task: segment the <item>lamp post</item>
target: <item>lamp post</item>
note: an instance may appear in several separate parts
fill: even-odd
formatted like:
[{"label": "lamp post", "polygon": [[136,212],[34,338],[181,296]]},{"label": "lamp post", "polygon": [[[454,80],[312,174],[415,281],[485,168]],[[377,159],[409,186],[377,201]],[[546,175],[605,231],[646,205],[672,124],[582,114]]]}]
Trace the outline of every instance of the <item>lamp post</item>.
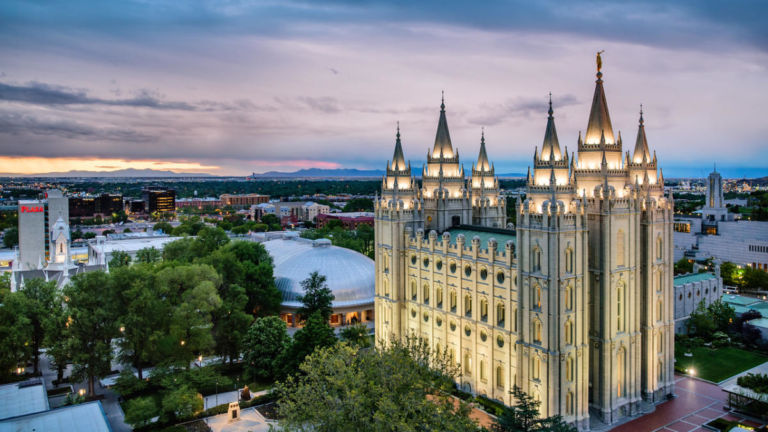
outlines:
[{"label": "lamp post", "polygon": [[218,380],[216,380],[215,392],[216,394],[216,406],[218,406]]}]

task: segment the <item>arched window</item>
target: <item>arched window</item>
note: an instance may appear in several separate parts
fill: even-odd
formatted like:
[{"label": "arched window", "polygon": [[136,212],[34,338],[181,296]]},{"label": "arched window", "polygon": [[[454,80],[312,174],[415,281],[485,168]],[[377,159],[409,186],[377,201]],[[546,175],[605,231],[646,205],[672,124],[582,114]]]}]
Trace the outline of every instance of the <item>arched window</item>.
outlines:
[{"label": "arched window", "polygon": [[430,292],[430,290],[428,284],[424,284],[423,287],[423,301],[425,304],[429,304]]},{"label": "arched window", "polygon": [[536,246],[533,250],[532,255],[532,266],[531,271],[534,272],[540,272],[541,270],[541,250],[537,247]]},{"label": "arched window", "polygon": [[532,379],[536,380],[540,380],[540,375],[541,363],[539,358],[538,355],[534,355],[532,359],[532,364],[531,371]]},{"label": "arched window", "polygon": [[619,229],[617,233],[616,249],[617,265],[621,267],[625,266],[625,234],[623,230]]},{"label": "arched window", "polygon": [[452,364],[456,359],[455,352],[455,349],[452,347],[451,347],[448,352],[449,358]]},{"label": "arched window", "polygon": [[534,343],[539,343],[540,345],[542,338],[542,326],[541,321],[537,320],[539,319],[534,318],[532,325],[533,339]]},{"label": "arched window", "polygon": [[569,284],[565,289],[565,296],[564,301],[566,310],[572,310],[573,308],[573,289],[572,285]]},{"label": "arched window", "polygon": [[411,296],[412,300],[416,300],[417,298],[417,286],[415,281],[411,281]]},{"label": "arched window", "polygon": [[617,320],[617,331],[620,332],[624,331],[624,315],[623,311],[624,307],[624,289],[623,284],[620,283],[617,287],[616,294],[616,304],[617,310],[616,314]]},{"label": "arched window", "polygon": [[481,360],[479,363],[480,374],[480,378],[482,382],[487,382],[486,369],[486,367],[485,360]]},{"label": "arched window", "polygon": [[59,245],[59,253],[64,253],[64,245],[65,244],[61,243]]},{"label": "arched window", "polygon": [[573,324],[570,318],[566,321],[564,330],[565,336],[565,341],[567,345],[572,345],[573,343]]},{"label": "arched window", "polygon": [[514,332],[516,332],[518,331],[517,318],[517,308],[513,308],[513,316],[512,327]]},{"label": "arched window", "polygon": [[486,299],[485,298],[481,298],[480,302],[480,306],[481,320],[485,322],[487,322],[488,316],[488,303]]},{"label": "arched window", "polygon": [[496,378],[495,376],[496,383],[496,387],[501,388],[505,387],[504,386],[504,375],[503,368],[500,364],[496,369]]},{"label": "arched window", "polygon": [[443,293],[442,289],[440,286],[436,287],[436,305],[438,308],[442,308],[443,298]]},{"label": "arched window", "polygon": [[625,379],[626,371],[626,352],[624,347],[620,347],[616,357],[617,391],[617,397],[626,397],[626,377]]},{"label": "arched window", "polygon": [[466,294],[464,298],[464,304],[465,314],[467,317],[471,317],[472,311],[472,300],[470,295]]},{"label": "arched window", "polygon": [[656,240],[656,258],[657,260],[661,260],[663,256],[663,244],[662,237],[659,235]]},{"label": "arched window", "polygon": [[573,273],[574,271],[574,254],[572,249],[568,248],[565,252],[565,264],[566,272],[569,273]]},{"label": "arched window", "polygon": [[497,326],[503,327],[505,323],[505,307],[503,303],[498,301],[496,309]]},{"label": "arched window", "polygon": [[467,375],[471,375],[471,356],[469,352],[467,350],[464,355],[464,373]]},{"label": "arched window", "polygon": [[664,275],[662,271],[658,271],[660,272],[657,272],[657,284],[656,289],[657,291],[661,291],[663,288],[663,277]]},{"label": "arched window", "polygon": [[664,370],[663,369],[663,364],[662,360],[659,360],[658,363],[657,367],[658,369],[658,374],[657,379],[660,384],[663,383]]},{"label": "arched window", "polygon": [[570,354],[566,359],[565,366],[566,380],[569,382],[573,382],[574,378],[574,363],[573,358]]},{"label": "arched window", "polygon": [[658,336],[658,341],[657,352],[662,355],[663,351],[664,339],[664,335],[663,330],[660,330]]},{"label": "arched window", "polygon": [[457,304],[457,295],[455,290],[451,288],[450,293],[450,306],[451,312],[456,312]]},{"label": "arched window", "polygon": [[388,283],[387,279],[383,279],[382,284],[382,285],[384,296],[389,297],[390,295],[389,290]]},{"label": "arched window", "polygon": [[657,302],[656,309],[656,320],[660,322],[663,318],[663,303],[661,298],[659,298]]},{"label": "arched window", "polygon": [[533,292],[533,302],[532,307],[537,309],[541,309],[542,299],[542,290],[540,285],[538,284],[537,283],[534,287]]},{"label": "arched window", "polygon": [[572,391],[568,391],[566,395],[566,414],[569,415],[573,415],[574,413],[574,395]]}]

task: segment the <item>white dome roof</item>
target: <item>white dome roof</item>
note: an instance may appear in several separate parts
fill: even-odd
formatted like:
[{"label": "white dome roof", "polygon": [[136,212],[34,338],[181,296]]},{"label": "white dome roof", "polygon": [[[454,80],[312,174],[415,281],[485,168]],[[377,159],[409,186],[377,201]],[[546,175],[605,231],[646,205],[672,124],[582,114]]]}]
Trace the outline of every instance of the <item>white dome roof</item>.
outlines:
[{"label": "white dome roof", "polygon": [[283,296],[283,306],[298,307],[302,305],[298,298],[305,293],[300,283],[313,272],[317,271],[327,278],[326,283],[335,296],[333,307],[350,307],[374,303],[375,279],[375,270],[374,261],[364,255],[352,250],[331,245],[330,240],[322,239],[313,241],[299,238],[290,240],[283,239],[266,241],[263,245],[272,257],[274,265],[274,275],[276,284]]}]

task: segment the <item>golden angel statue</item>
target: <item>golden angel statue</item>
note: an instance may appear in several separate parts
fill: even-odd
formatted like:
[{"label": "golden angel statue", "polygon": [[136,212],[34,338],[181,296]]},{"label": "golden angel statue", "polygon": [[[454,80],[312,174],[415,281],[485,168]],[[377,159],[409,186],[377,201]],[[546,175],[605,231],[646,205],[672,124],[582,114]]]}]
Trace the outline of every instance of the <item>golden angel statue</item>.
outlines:
[{"label": "golden angel statue", "polygon": [[597,52],[596,60],[597,66],[597,71],[600,72],[602,65],[602,63],[601,54],[605,52],[604,50]]}]

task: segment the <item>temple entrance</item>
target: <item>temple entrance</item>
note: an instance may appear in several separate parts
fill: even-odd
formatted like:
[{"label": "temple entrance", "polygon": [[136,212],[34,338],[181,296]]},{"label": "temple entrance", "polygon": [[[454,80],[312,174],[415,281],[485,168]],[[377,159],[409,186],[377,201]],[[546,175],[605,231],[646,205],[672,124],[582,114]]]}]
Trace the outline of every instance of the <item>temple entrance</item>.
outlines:
[{"label": "temple entrance", "polygon": [[452,216],[452,226],[457,226],[461,224],[461,217],[459,216]]}]

